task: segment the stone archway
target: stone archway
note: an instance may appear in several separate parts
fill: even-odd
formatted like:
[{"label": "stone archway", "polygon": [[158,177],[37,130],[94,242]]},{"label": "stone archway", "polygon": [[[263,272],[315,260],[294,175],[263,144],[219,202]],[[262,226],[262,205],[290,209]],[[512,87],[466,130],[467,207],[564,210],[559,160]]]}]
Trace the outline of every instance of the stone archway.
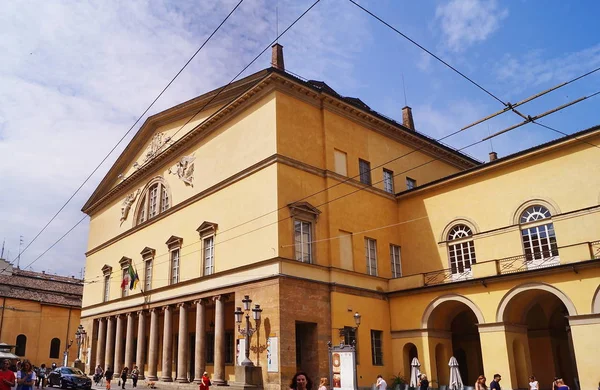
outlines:
[{"label": "stone archway", "polygon": [[411,363],[413,358],[418,358],[418,350],[415,344],[409,342],[404,345],[403,350],[404,372],[402,373],[405,379],[409,379],[410,372],[411,368]]},{"label": "stone archway", "polygon": [[529,376],[533,371],[540,383],[551,383],[555,374],[563,377],[567,383],[574,385],[577,374],[575,356],[573,350],[568,317],[577,315],[576,309],[569,297],[556,287],[541,283],[531,283],[518,286],[509,291],[500,302],[497,313],[497,321],[511,326],[520,330],[509,335],[512,347],[509,351],[509,358],[512,362],[511,375],[514,379],[512,384],[520,387],[527,386]]},{"label": "stone archway", "polygon": [[463,296],[453,294],[440,297],[431,302],[425,311],[422,320],[423,329],[431,330],[430,343],[435,342],[431,347],[432,359],[436,366],[432,368],[432,373],[435,373],[440,385],[449,385],[443,381],[448,378],[449,367],[448,362],[451,356],[456,357],[459,362],[459,367],[464,383],[474,383],[478,375],[483,373],[483,363],[478,325],[484,323],[484,318],[480,309],[470,300]]}]

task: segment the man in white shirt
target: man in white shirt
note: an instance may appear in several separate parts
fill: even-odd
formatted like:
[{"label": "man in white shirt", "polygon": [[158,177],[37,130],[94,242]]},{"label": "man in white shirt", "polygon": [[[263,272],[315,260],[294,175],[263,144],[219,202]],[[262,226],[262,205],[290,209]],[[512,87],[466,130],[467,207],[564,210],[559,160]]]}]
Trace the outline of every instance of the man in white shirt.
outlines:
[{"label": "man in white shirt", "polygon": [[377,378],[376,386],[376,390],[386,390],[387,388],[387,384],[385,380],[383,379],[382,375],[378,375]]}]

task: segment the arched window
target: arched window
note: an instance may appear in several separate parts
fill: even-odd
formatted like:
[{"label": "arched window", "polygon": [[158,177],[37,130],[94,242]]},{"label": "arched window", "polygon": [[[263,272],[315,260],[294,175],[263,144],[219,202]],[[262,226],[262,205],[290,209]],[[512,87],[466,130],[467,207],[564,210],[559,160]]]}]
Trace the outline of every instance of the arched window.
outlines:
[{"label": "arched window", "polygon": [[26,350],[27,337],[23,334],[19,334],[16,339],[16,343],[15,354],[19,356],[25,356]]},{"label": "arched window", "polygon": [[523,246],[527,261],[538,260],[543,260],[558,256],[558,252],[555,232],[551,218],[551,213],[545,206],[539,205],[532,205],[525,209],[520,217],[521,231]]},{"label": "arched window", "polygon": [[145,190],[140,197],[136,213],[136,224],[142,223],[154,217],[170,208],[171,204],[171,198],[169,189],[164,180],[160,177],[159,177],[152,180],[147,186]]},{"label": "arched window", "polygon": [[60,354],[60,339],[58,338],[54,338],[51,340],[50,347],[50,353],[49,358],[52,359],[58,359]]},{"label": "arched window", "polygon": [[471,265],[476,263],[476,259],[473,239],[472,236],[473,234],[471,228],[464,224],[458,224],[453,227],[450,230],[447,237],[448,243],[448,250],[451,270],[452,274],[463,274],[471,270]]}]

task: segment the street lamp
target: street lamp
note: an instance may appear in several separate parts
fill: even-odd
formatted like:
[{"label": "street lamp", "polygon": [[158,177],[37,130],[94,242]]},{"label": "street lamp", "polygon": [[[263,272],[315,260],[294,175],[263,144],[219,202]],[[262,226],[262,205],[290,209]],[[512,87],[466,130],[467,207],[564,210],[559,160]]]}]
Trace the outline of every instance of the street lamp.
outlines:
[{"label": "street lamp", "polygon": [[[242,301],[243,305],[243,311],[241,307],[237,307],[234,313],[236,322],[238,325],[238,332],[245,337],[245,359],[241,363],[242,366],[254,366],[253,362],[249,359],[250,347],[250,338],[255,333],[258,328],[261,317],[262,310],[258,304],[255,304],[255,307],[251,309],[251,305],[252,301],[248,295],[245,295]],[[255,330],[250,326],[250,312],[251,310],[256,324]],[[241,329],[242,317],[245,313],[246,323],[246,327]]]},{"label": "street lamp", "polygon": [[86,332],[81,324],[80,324],[77,329],[76,333],[75,333],[78,350],[77,351],[77,357],[75,361],[75,363],[79,363],[81,362],[80,358],[81,354],[81,347],[85,338],[86,334]]}]

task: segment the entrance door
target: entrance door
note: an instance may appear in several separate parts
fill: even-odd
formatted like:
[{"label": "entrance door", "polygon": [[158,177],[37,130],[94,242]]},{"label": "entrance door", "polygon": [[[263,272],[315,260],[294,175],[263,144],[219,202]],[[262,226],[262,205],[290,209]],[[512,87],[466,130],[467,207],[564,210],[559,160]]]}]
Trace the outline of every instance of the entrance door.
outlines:
[{"label": "entrance door", "polygon": [[297,321],[295,326],[296,334],[296,361],[297,371],[304,371],[312,378],[316,378],[319,374],[318,370],[317,337],[317,323],[299,322]]}]

